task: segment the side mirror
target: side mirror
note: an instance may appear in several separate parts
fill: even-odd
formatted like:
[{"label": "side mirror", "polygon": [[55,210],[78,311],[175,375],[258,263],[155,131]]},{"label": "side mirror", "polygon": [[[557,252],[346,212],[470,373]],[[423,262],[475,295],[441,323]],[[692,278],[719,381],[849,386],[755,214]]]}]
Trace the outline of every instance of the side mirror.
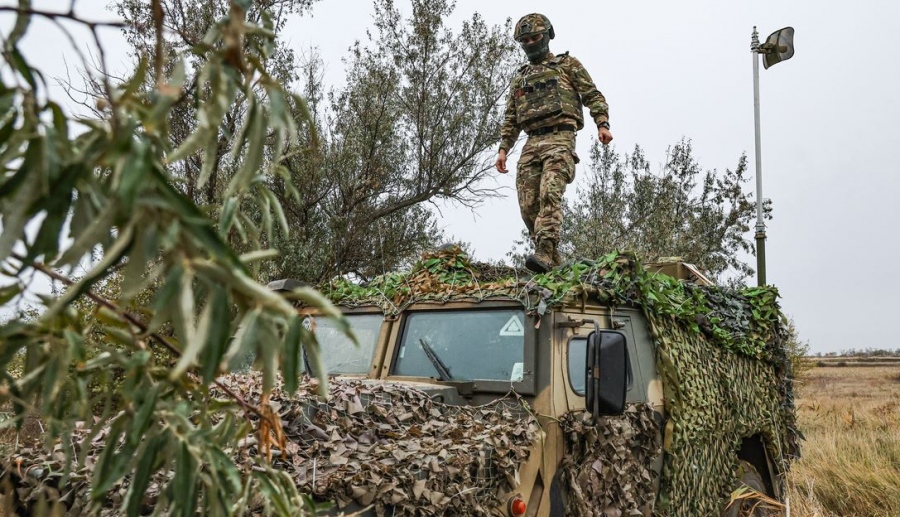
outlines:
[{"label": "side mirror", "polygon": [[586,356],[586,408],[588,412],[596,416],[610,416],[623,414],[625,407],[626,393],[630,383],[630,368],[627,344],[625,335],[617,331],[595,329],[587,338]]}]

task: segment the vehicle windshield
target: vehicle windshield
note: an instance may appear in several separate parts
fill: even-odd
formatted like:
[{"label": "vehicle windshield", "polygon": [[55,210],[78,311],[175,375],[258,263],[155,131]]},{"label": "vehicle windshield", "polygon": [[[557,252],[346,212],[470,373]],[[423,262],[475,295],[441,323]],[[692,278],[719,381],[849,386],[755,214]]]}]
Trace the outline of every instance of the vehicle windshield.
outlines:
[{"label": "vehicle windshield", "polygon": [[511,382],[520,382],[524,374],[525,317],[523,309],[507,310],[432,311],[412,313],[407,316],[400,347],[392,371],[392,375],[433,377],[442,380],[462,381],[475,380],[495,380]]},{"label": "vehicle windshield", "polygon": [[[358,339],[358,347],[341,331],[337,328],[333,320],[326,318],[315,318],[314,331],[320,346],[320,352],[324,366],[329,375],[354,374],[366,374],[370,367],[384,317],[380,314],[350,314],[345,316]],[[307,372],[311,370],[307,364]]]}]

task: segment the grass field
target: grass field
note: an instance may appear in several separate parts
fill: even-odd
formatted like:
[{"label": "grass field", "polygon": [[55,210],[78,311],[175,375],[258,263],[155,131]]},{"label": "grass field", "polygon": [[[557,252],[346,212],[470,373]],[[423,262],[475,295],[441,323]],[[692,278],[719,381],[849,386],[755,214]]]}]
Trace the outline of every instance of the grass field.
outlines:
[{"label": "grass field", "polygon": [[798,390],[799,423],[806,439],[803,445],[803,457],[795,463],[789,477],[791,517],[900,517],[900,364],[871,366],[844,359],[844,366],[815,366],[804,374]]}]

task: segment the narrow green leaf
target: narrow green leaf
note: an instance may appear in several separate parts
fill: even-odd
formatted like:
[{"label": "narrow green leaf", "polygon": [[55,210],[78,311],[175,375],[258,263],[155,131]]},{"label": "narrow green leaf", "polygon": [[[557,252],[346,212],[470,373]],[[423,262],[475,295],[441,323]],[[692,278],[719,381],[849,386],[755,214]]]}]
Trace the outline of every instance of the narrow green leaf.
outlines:
[{"label": "narrow green leaf", "polygon": [[195,328],[195,300],[193,288],[194,275],[193,271],[186,270],[184,275],[182,275],[179,288],[178,305],[177,310],[173,311],[173,322],[178,338],[182,344],[182,352],[194,342]]},{"label": "narrow green leaf", "polygon": [[154,281],[160,270],[156,267],[148,276],[147,272],[151,262],[155,259],[158,248],[158,236],[156,224],[150,223],[143,227],[143,234],[136,241],[122,275],[122,284],[121,299],[130,300],[140,292],[143,287]]},{"label": "narrow green leaf", "polygon": [[261,492],[264,496],[268,506],[275,511],[277,515],[292,515],[290,504],[285,498],[283,493],[278,486],[271,482],[270,476],[274,474],[268,472],[262,473],[253,471],[253,475],[257,482]]},{"label": "narrow green leaf", "polygon": [[67,346],[54,346],[45,364],[45,371],[42,381],[43,386],[42,397],[45,404],[50,404],[56,397],[67,378],[69,371],[72,349]]},{"label": "narrow green leaf", "polygon": [[126,443],[119,447],[118,445],[128,420],[124,415],[116,419],[112,425],[94,472],[91,495],[93,501],[102,501],[111,487],[125,475],[129,463],[133,457],[134,449]]},{"label": "narrow green leaf", "polygon": [[28,30],[32,15],[29,11],[31,8],[31,0],[18,0],[18,8],[22,10],[18,12],[17,11],[15,23],[5,43],[10,48],[14,48]]},{"label": "narrow green leaf", "polygon": [[219,149],[219,140],[217,136],[212,138],[209,138],[205,148],[198,182],[198,188],[204,187],[214,172],[216,172],[217,156]]},{"label": "narrow green leaf", "polygon": [[174,150],[166,155],[166,163],[170,165],[182,160],[196,151],[205,143],[210,142],[210,128],[200,125]]},{"label": "narrow green leaf", "polygon": [[168,121],[172,106],[179,97],[184,83],[186,74],[184,60],[179,58],[175,60],[175,64],[171,72],[169,82],[163,87],[155,91],[153,96],[152,111],[143,118],[143,125],[146,130],[157,128],[163,128],[167,127]]},{"label": "narrow green leaf", "polygon": [[328,381],[327,372],[321,357],[320,350],[320,346],[314,333],[301,326],[301,339],[311,375],[319,379],[319,396],[326,396],[328,391],[327,383]]},{"label": "narrow green leaf", "polygon": [[11,300],[17,296],[22,292],[22,287],[17,283],[12,284],[0,287],[0,306],[4,305]]},{"label": "narrow green leaf", "polygon": [[277,258],[280,254],[277,249],[266,249],[264,250],[258,250],[243,254],[240,257],[240,261],[245,265],[261,261],[271,260]]},{"label": "narrow green leaf", "polygon": [[234,222],[236,212],[239,206],[239,200],[235,197],[229,197],[224,202],[219,221],[220,234],[227,235],[230,231]]},{"label": "narrow green leaf", "polygon": [[[24,229],[34,212],[33,205],[43,194],[43,185],[39,175],[45,168],[42,162],[44,154],[43,150],[45,143],[42,137],[30,139],[22,164],[14,177],[24,174],[19,185],[10,185],[8,190],[6,182],[0,189],[0,207],[3,211],[3,229],[0,233],[0,262],[8,257],[14,246],[24,235]],[[14,192],[15,199],[11,199]]]},{"label": "narrow green leaf", "polygon": [[121,85],[120,100],[125,100],[130,97],[138,91],[141,85],[145,84],[147,78],[147,74],[149,59],[147,55],[141,54],[138,64],[132,77],[127,81]]},{"label": "narrow green leaf", "polygon": [[257,325],[258,319],[262,311],[262,307],[258,307],[245,314],[239,326],[233,341],[231,345],[223,358],[223,360],[228,362],[228,370],[231,371],[247,366],[246,362],[251,353],[254,349],[257,337]]},{"label": "narrow green leaf", "polygon": [[281,342],[278,336],[273,331],[273,325],[264,325],[259,325],[259,337],[256,341],[258,350],[262,358],[263,370],[263,384],[262,388],[264,392],[270,392],[274,387],[276,375],[278,371],[278,361]]},{"label": "narrow green leaf", "polygon": [[61,179],[52,183],[50,192],[39,205],[38,210],[43,210],[46,215],[34,240],[28,248],[28,253],[26,257],[26,262],[31,262],[43,255],[45,262],[55,260],[58,253],[64,225],[68,217],[73,197],[75,182],[81,177],[82,167],[76,166],[66,167]]},{"label": "narrow green leaf", "polygon": [[168,318],[169,310],[173,302],[180,291],[181,279],[184,273],[184,268],[179,264],[174,264],[158,292],[153,302],[153,309],[154,315],[149,325],[149,330],[152,331],[158,328]]},{"label": "narrow green leaf", "polygon": [[12,63],[17,71],[28,83],[32,90],[37,90],[37,84],[35,78],[35,73],[43,80],[43,78],[39,72],[29,66],[24,58],[16,47],[12,46],[9,50],[9,54],[12,59]]},{"label": "narrow green leaf", "polygon": [[152,422],[160,390],[159,385],[153,385],[147,389],[141,390],[140,394],[136,397],[136,401],[140,404],[132,422],[131,431],[126,438],[132,445],[137,446],[145,435]]},{"label": "narrow green leaf", "polygon": [[126,516],[135,517],[140,515],[143,499],[151,477],[157,465],[161,464],[164,459],[161,454],[168,440],[168,434],[162,433],[145,442],[145,444],[138,453],[139,457],[132,479],[125,497]]},{"label": "narrow green leaf", "polygon": [[[208,345],[208,334],[210,326],[214,324],[219,325],[227,325],[226,321],[213,322],[213,314],[216,309],[214,300],[210,300],[203,309],[198,322],[189,340],[184,342],[181,356],[169,375],[171,380],[177,380],[187,369],[193,365],[196,359],[202,352],[204,347]],[[193,309],[190,316],[193,317]],[[190,307],[193,308],[193,302]]]},{"label": "narrow green leaf", "polygon": [[118,214],[118,207],[116,202],[109,202],[97,216],[91,202],[86,196],[81,196],[76,202],[76,207],[70,227],[70,236],[75,239],[71,246],[54,262],[53,267],[57,268],[68,265],[75,265],[88,253],[109,234],[109,230]]},{"label": "narrow green leaf", "polygon": [[44,315],[48,319],[57,315],[67,307],[76,298],[82,294],[92,286],[94,282],[102,276],[109,273],[109,269],[120,260],[123,255],[127,252],[133,243],[134,227],[130,225],[120,229],[118,237],[111,247],[105,250],[103,257],[88,273],[72,286],[50,307]]},{"label": "narrow green leaf", "polygon": [[152,170],[159,183],[159,187],[168,202],[172,204],[174,209],[178,211],[183,224],[190,230],[190,234],[198,245],[206,249],[208,253],[234,267],[244,269],[236,254],[230,246],[221,239],[214,229],[211,221],[187,198],[170,184],[160,171],[154,169]]},{"label": "narrow green leaf", "polygon": [[131,152],[122,155],[116,168],[116,181],[117,187],[116,192],[121,203],[122,210],[126,213],[132,213],[135,200],[141,188],[148,183],[147,172],[152,163],[152,158],[149,153],[149,146],[143,138],[138,138],[133,141]]},{"label": "narrow green leaf", "polygon": [[196,514],[196,462],[194,458],[191,454],[187,443],[181,443],[177,449],[175,461],[175,476],[172,481],[172,485],[174,497],[173,503],[177,506],[178,515],[179,514],[185,517],[194,517]]},{"label": "narrow green leaf", "polygon": [[254,96],[250,96],[247,116],[245,120],[245,127],[242,131],[242,138],[236,142],[236,149],[239,153],[245,145],[247,149],[240,167],[229,183],[225,196],[231,196],[246,189],[253,177],[261,168],[264,154],[267,123],[267,118],[265,112],[259,105]]},{"label": "narrow green leaf", "polygon": [[[273,239],[274,235],[272,230],[273,226],[271,199],[263,194],[259,199],[261,203],[260,210],[262,217],[262,227],[267,239]],[[266,188],[262,188],[263,192],[265,192]]]},{"label": "narrow green leaf", "polygon": [[290,235],[290,231],[289,224],[282,206],[273,192],[267,189],[262,189],[263,193],[270,199],[270,205],[272,210],[274,210],[280,226],[283,238],[288,239]]},{"label": "narrow green leaf", "polygon": [[302,363],[303,357],[301,343],[301,331],[303,323],[303,318],[296,316],[289,320],[288,330],[285,336],[281,363],[282,365],[284,388],[289,395],[293,395],[298,388],[298,384],[299,375],[302,370]]},{"label": "narrow green leaf", "polygon": [[230,330],[230,317],[227,296],[224,290],[216,285],[209,292],[207,306],[210,311],[210,316],[205,333],[207,337],[206,343],[203,349],[200,363],[202,371],[204,382],[209,383],[215,378],[219,365],[226,350],[226,346],[231,335]]}]

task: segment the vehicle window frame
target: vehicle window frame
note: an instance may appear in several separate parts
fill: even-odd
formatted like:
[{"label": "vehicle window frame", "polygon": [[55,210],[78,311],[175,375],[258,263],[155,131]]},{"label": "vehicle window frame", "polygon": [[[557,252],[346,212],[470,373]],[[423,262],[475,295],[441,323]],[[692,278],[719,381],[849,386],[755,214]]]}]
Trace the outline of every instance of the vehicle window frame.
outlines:
[{"label": "vehicle window frame", "polygon": [[[380,307],[366,307],[350,308],[338,307],[344,316],[352,316],[375,315],[382,317],[381,325],[372,352],[372,356],[369,362],[369,366],[365,373],[338,373],[328,372],[328,377],[364,378],[376,378],[384,359],[383,346],[381,346],[387,336],[391,335],[390,328],[392,320],[386,316]],[[313,376],[309,366],[308,356],[305,347],[303,349],[303,359],[304,373],[308,375]],[[316,319],[328,319],[328,317],[318,312],[311,312],[302,314],[303,318],[308,317],[312,317]]]},{"label": "vehicle window frame", "polygon": [[[534,329],[533,323],[521,303],[493,302],[484,302],[474,305],[470,302],[456,304],[452,303],[438,305],[418,304],[404,311],[398,320],[398,329],[392,333],[384,364],[387,380],[419,380],[426,379],[430,382],[451,384],[462,382],[473,382],[473,392],[482,393],[496,393],[503,394],[512,391],[525,395],[534,395],[536,383],[535,356],[539,329]],[[513,310],[522,311],[525,328],[523,358],[523,380],[515,382],[511,381],[478,379],[470,381],[441,381],[436,377],[394,375],[394,370],[401,344],[408,330],[410,315],[434,311],[441,312],[488,311],[492,310]]]}]

